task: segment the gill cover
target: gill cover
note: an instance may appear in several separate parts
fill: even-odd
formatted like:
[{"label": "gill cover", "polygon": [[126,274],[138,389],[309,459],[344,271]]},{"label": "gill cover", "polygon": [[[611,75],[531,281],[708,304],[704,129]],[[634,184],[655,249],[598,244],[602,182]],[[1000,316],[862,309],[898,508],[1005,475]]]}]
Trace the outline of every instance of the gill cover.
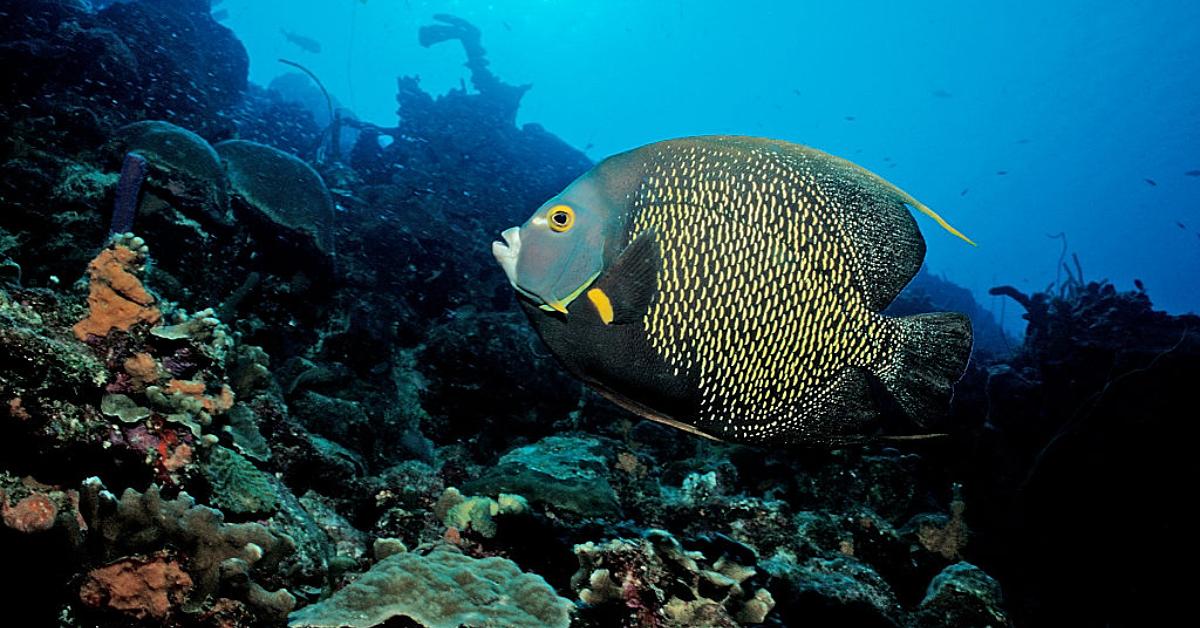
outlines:
[{"label": "gill cover", "polygon": [[516,256],[515,279],[510,277],[518,291],[533,299],[544,309],[567,313],[566,308],[594,282],[605,267],[605,248],[615,221],[607,200],[599,193],[590,177],[586,175],[571,185],[559,195],[543,205],[519,230],[519,251]]}]

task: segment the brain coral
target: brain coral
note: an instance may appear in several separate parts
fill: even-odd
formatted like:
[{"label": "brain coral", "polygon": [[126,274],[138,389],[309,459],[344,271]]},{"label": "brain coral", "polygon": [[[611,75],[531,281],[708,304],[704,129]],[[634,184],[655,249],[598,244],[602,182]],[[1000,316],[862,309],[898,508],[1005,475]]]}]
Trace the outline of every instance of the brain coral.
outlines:
[{"label": "brain coral", "polygon": [[130,124],[118,130],[107,148],[115,155],[124,155],[133,151],[148,160],[150,184],[186,205],[200,210],[210,218],[222,224],[229,224],[228,201],[224,171],[217,153],[204,139],[188,130],[164,121],[148,120]]},{"label": "brain coral", "polygon": [[429,628],[441,628],[509,626],[568,627],[572,602],[558,596],[540,576],[522,572],[513,561],[496,557],[481,559],[471,558],[451,549],[438,547],[425,554],[413,552],[392,555],[380,561],[358,580],[340,590],[323,602],[309,606],[291,614],[289,623],[292,628],[345,626],[360,628],[378,625],[394,617],[405,617]]},{"label": "brain coral", "polygon": [[267,235],[304,246],[310,246],[327,255],[334,253],[334,208],[331,196],[319,174],[303,161],[289,154],[272,147],[245,140],[231,140],[216,144],[215,149],[226,164],[228,179],[236,195],[242,199],[250,212],[251,224],[261,229]]}]

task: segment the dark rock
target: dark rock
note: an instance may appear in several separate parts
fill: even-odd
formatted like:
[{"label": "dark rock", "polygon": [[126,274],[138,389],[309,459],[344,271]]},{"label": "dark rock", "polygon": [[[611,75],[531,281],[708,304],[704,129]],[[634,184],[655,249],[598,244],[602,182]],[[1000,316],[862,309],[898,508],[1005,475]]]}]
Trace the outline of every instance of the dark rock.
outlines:
[{"label": "dark rock", "polygon": [[763,568],[780,581],[782,586],[772,588],[777,604],[776,611],[786,624],[845,625],[869,627],[894,627],[902,624],[902,610],[887,582],[869,567],[850,557],[832,558],[815,558],[796,564],[785,558],[773,558],[763,563]]},{"label": "dark rock", "polygon": [[143,91],[138,100],[149,118],[165,119],[192,129],[211,139],[218,139],[232,130],[227,113],[239,103],[246,88],[249,60],[244,47],[229,29],[212,19],[210,0],[139,0],[113,4],[98,14],[99,22],[117,33],[132,52],[138,67]]},{"label": "dark rock", "polygon": [[912,625],[922,627],[1000,628],[1009,625],[1008,617],[1003,609],[1000,587],[996,581],[977,567],[964,561],[948,567],[935,577],[929,586],[926,596],[913,615]]},{"label": "dark rock", "polygon": [[615,516],[619,511],[616,496],[607,478],[608,462],[602,452],[606,449],[601,442],[591,438],[552,436],[531,445],[515,449],[502,456],[496,466],[488,470],[483,477],[467,483],[463,488],[469,493],[495,496],[502,492],[518,494],[534,502],[586,516]]},{"label": "dark rock", "polygon": [[[426,383],[420,399],[431,420],[421,428],[435,442],[442,443],[471,438],[482,450],[503,450],[518,438],[535,439],[551,432],[553,421],[565,415],[577,406],[582,387],[546,356],[539,355],[539,341],[519,313],[480,313],[467,310],[432,330],[417,355],[417,366]],[[498,416],[507,417],[501,423],[493,420]]]},{"label": "dark rock", "polygon": [[372,448],[371,444],[374,437],[371,426],[371,420],[357,402],[327,396],[311,391],[305,391],[291,403],[291,409],[294,415],[308,430],[348,447],[356,451],[369,452]]}]

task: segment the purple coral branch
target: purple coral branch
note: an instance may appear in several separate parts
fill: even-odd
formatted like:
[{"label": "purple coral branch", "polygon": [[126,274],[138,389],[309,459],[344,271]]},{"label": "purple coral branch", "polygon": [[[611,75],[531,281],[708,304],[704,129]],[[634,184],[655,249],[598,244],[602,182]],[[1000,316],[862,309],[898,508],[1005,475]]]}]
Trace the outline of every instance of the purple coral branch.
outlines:
[{"label": "purple coral branch", "polygon": [[113,213],[109,232],[110,234],[125,233],[131,231],[138,204],[139,194],[147,172],[147,160],[140,155],[131,152],[126,154],[117,187]]}]

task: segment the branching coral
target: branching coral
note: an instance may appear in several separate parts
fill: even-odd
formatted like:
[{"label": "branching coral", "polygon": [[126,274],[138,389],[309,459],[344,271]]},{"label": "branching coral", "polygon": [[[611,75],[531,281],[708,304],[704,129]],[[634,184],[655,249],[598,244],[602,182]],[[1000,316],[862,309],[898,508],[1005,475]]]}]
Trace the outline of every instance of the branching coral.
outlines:
[{"label": "branching coral", "polygon": [[290,538],[275,534],[259,523],[227,524],[221,511],[198,505],[185,493],[173,500],[164,499],[155,485],[142,494],[128,488],[119,498],[106,490],[97,478],[86,480],[81,490],[80,509],[89,529],[89,540],[106,560],[129,555],[158,551],[170,545],[185,555],[186,570],[196,586],[185,607],[200,608],[211,598],[235,593],[265,617],[279,617],[291,610],[296,599],[285,590],[269,591],[254,580],[257,575],[269,572],[296,547]]}]

